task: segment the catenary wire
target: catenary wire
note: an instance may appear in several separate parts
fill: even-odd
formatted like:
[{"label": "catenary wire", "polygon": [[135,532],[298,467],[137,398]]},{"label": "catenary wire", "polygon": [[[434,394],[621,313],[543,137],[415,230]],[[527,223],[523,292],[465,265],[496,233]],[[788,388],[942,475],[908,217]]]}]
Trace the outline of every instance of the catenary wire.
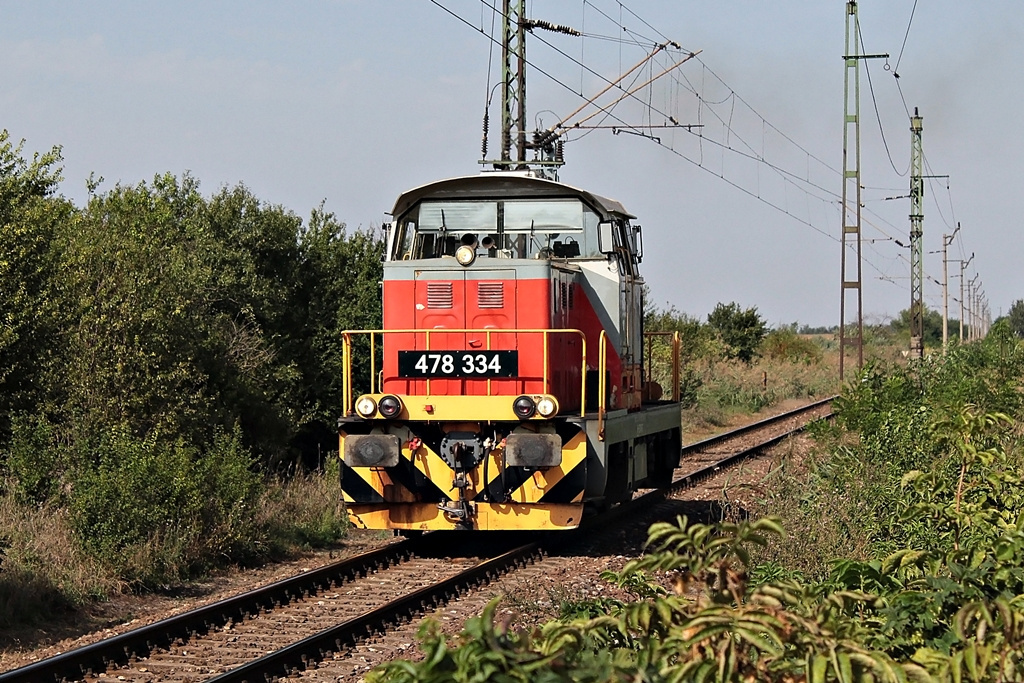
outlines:
[{"label": "catenary wire", "polygon": [[918,0],[915,0],[910,17],[903,42],[893,72],[898,80],[898,69],[908,41],[909,35],[916,11]]},{"label": "catenary wire", "polygon": [[[717,172],[660,141],[644,135],[648,139],[695,166],[716,177],[751,197],[803,224],[831,240],[837,242],[838,238],[823,230],[809,221],[795,214],[784,207],[744,187],[735,181],[725,177],[724,173]],[[709,138],[703,138],[710,143],[717,145],[730,152],[741,155],[763,164],[782,176],[785,181],[797,189],[801,189],[789,176],[808,186],[817,188],[834,199],[839,197],[834,192],[813,183],[799,175],[787,171],[756,154],[751,145],[734,131],[730,129],[730,135],[741,141],[752,152],[748,154]],[[839,172],[808,151],[762,116],[740,96],[730,88],[730,95],[722,101],[739,101],[774,131],[808,156],[834,172]],[[583,97],[583,92],[579,92],[548,72],[527,60],[527,65],[576,96]],[[541,41],[563,56],[607,83],[607,79],[572,56],[567,54],[541,37]],[[429,1],[478,33],[484,33],[471,23],[436,0]],[[623,129],[641,132],[644,127],[629,124],[606,109],[595,104],[598,109],[621,124]],[[632,97],[662,116],[667,118],[666,114],[633,94]],[[719,82],[728,87],[722,79],[701,60],[699,60],[708,72],[712,74]],[[658,31],[623,4],[624,9],[653,30]],[[802,189],[806,196],[822,201],[826,201],[821,197]],[[884,230],[869,221],[864,221],[871,227],[888,236]],[[727,122],[710,107],[708,107],[720,121],[728,126]],[[869,266],[881,272],[873,263],[866,259],[864,260]],[[690,83],[687,89],[696,94],[696,90]],[[493,5],[486,5],[492,12],[496,11]],[[497,42],[493,37],[484,35],[493,42]],[[585,3],[599,10],[592,3]],[[888,222],[875,214],[883,222]],[[636,44],[642,46],[639,40]]]},{"label": "catenary wire", "polygon": [[[899,177],[905,177],[909,172],[909,163],[906,171],[900,172],[894,162],[885,134],[873,85],[873,81],[868,60],[864,60],[865,64],[865,71],[867,78],[871,97],[878,124],[880,136],[882,140],[888,159],[893,170]],[[857,24],[858,38],[861,45],[862,52],[866,54],[866,48],[859,22]]]}]

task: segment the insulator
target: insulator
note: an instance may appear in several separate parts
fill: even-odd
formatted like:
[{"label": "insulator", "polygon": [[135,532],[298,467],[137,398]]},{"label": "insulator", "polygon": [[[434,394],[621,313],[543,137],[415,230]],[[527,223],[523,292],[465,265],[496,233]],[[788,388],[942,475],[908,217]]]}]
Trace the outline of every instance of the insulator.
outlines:
[{"label": "insulator", "polygon": [[556,160],[560,163],[564,163],[564,140],[558,140],[556,144],[555,155]]},{"label": "insulator", "polygon": [[486,158],[488,151],[489,118],[489,112],[485,111],[483,122],[483,133],[481,146],[482,154],[482,158]]}]

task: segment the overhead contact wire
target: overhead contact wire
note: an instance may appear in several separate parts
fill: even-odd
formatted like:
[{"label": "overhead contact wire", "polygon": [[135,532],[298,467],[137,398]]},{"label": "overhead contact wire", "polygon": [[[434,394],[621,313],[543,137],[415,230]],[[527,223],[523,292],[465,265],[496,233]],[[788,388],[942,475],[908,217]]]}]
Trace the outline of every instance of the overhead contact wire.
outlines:
[{"label": "overhead contact wire", "polygon": [[[762,155],[758,155],[752,146],[741,136],[729,127],[730,134],[742,143],[751,152],[747,153],[733,147],[703,136],[698,136],[702,140],[718,146],[722,149],[763,164],[779,174],[783,181],[802,191],[806,196],[827,205],[839,198],[837,194],[799,175],[795,174],[767,161]],[[699,162],[657,139],[644,135],[648,139],[691,164],[720,179],[736,189],[817,232],[835,242],[840,242],[838,238],[784,207],[761,196]],[[730,94],[722,102],[733,100],[733,110],[737,99],[774,131],[808,156],[835,173],[839,172],[804,148],[762,116],[730,87]],[[592,75],[609,84],[608,79],[537,34],[532,34],[535,38]],[[583,92],[578,92],[572,87],[542,68],[527,59],[526,64],[558,85],[579,97],[584,97]],[[480,33],[493,43],[501,44],[465,19],[436,0],[429,1],[476,32]],[[595,104],[606,116],[620,123],[623,129],[641,132],[644,127],[628,124],[609,109]],[[700,102],[708,105],[708,109],[725,127],[729,125],[696,91],[689,83],[688,90],[698,96]],[[667,120],[667,114],[634,94],[629,94],[630,98],[636,100]],[[625,10],[667,41],[667,37],[644,20],[631,9],[622,4]],[[829,199],[818,196],[801,187],[796,182],[819,190],[827,195]],[[701,60],[702,66],[724,85],[729,86]],[[611,20],[611,18],[591,2],[584,2]],[[493,5],[481,0],[493,13],[497,11]],[[882,272],[876,265],[865,259],[868,264],[878,272]],[[619,26],[626,33],[633,33],[624,27]],[[876,226],[872,226],[884,234],[887,234]],[[674,79],[678,85],[682,85],[678,79]],[[688,132],[693,133],[685,127],[681,127]],[[643,47],[638,40],[637,45]]]}]

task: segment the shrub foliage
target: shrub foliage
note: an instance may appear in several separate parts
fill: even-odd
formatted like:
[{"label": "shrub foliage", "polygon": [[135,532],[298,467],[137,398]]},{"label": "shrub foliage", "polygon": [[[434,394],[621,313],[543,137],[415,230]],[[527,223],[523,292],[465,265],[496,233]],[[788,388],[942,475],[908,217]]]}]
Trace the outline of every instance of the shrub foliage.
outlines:
[{"label": "shrub foliage", "polygon": [[759,351],[761,344],[767,333],[767,326],[755,307],[743,309],[735,302],[727,304],[719,303],[707,318],[708,324],[717,334],[724,345],[727,356],[749,363]]},{"label": "shrub foliage", "polygon": [[[847,387],[837,406],[837,426],[819,425],[814,431],[826,452],[804,469],[792,500],[780,496],[769,502],[784,516],[715,524],[659,523],[650,528],[646,554],[604,577],[629,593],[629,600],[598,599],[575,607],[573,614],[526,631],[512,631],[496,620],[496,602],[451,642],[430,621],[420,630],[424,661],[385,663],[370,676],[373,681],[421,682],[446,680],[555,681],[1017,681],[1024,680],[1024,472],[1019,427],[1024,351],[1003,323],[985,341],[902,367],[872,366]],[[792,509],[867,526],[856,556],[834,554],[803,526],[808,522]],[[777,552],[784,544],[832,560],[815,572],[785,564],[795,556]],[[799,534],[800,543],[782,544],[786,524]]]},{"label": "shrub foliage", "polygon": [[[5,131],[0,134],[0,494],[18,505],[61,511],[80,550],[103,560],[120,580],[135,584],[163,583],[227,559],[245,559],[272,546],[273,524],[253,512],[264,497],[268,474],[293,471],[304,462],[316,468],[336,443],[333,425],[341,388],[339,330],[347,326],[376,327],[380,317],[379,278],[382,241],[374,231],[350,231],[321,205],[306,222],[285,208],[258,200],[245,186],[225,187],[207,197],[191,175],[161,174],[146,182],[100,190],[101,180],[89,179],[90,199],[79,208],[57,195],[61,158],[59,148],[27,160]],[[342,528],[335,500],[321,506],[329,517],[313,526],[323,531]]]}]

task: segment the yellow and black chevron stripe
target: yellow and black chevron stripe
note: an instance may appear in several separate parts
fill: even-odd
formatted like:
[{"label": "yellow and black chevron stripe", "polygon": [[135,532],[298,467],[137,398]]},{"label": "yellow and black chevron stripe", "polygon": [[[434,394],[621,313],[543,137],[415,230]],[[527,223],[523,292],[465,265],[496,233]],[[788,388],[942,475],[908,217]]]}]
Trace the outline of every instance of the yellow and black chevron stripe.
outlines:
[{"label": "yellow and black chevron stripe", "polygon": [[586,457],[587,453],[586,434],[578,425],[566,422],[555,422],[556,432],[562,440],[562,462],[558,466],[533,470],[519,467],[502,469],[500,449],[491,453],[489,467],[479,464],[474,474],[479,474],[482,482],[484,469],[488,470],[486,486],[471,499],[480,502],[553,503],[565,503],[582,502],[586,484]]},{"label": "yellow and black chevron stripe", "polygon": [[[468,474],[467,499],[479,503],[555,504],[582,502],[587,480],[586,466],[587,446],[585,432],[579,425],[557,420],[554,427],[562,442],[562,459],[558,466],[546,468],[503,467],[502,450],[498,447]],[[382,468],[352,468],[341,462],[343,497],[347,503],[374,504],[427,502],[434,503],[457,499],[457,493],[454,486],[455,472],[438,454],[443,431],[438,425],[406,423],[406,427],[423,442],[414,454],[404,442],[397,467]],[[340,447],[343,453],[345,436],[342,432]]]},{"label": "yellow and black chevron stripe", "polygon": [[[343,499],[350,503],[400,503],[423,502],[437,503],[450,499],[446,492],[451,490],[453,472],[441,458],[431,451],[430,466],[424,467],[420,462],[420,457],[413,458],[405,443],[397,466],[385,468],[348,467],[342,459],[341,466],[341,476]],[[445,482],[445,469],[447,473],[447,482],[442,490],[434,481]],[[341,453],[344,448],[344,434],[342,434],[340,443]],[[429,450],[421,447],[420,451]],[[424,453],[423,458],[429,457]]]}]

